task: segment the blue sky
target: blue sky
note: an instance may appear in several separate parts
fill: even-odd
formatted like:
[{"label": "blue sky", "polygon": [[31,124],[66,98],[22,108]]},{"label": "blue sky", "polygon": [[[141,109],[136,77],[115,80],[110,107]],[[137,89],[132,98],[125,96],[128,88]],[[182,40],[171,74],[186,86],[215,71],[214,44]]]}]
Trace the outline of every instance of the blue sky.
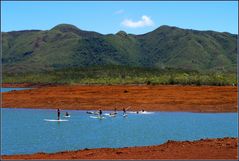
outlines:
[{"label": "blue sky", "polygon": [[48,30],[58,24],[65,23],[72,24],[83,30],[94,31],[105,34],[118,32],[119,30],[123,30],[128,33],[139,34],[145,33],[153,30],[162,25],[166,25],[175,26],[188,29],[205,30],[213,30],[223,32],[237,33],[238,23],[238,17],[237,2],[190,2],[140,2],[59,2],[54,1],[40,2],[36,2],[2,2],[2,20],[1,27],[4,32],[16,30],[39,29],[44,30]]}]

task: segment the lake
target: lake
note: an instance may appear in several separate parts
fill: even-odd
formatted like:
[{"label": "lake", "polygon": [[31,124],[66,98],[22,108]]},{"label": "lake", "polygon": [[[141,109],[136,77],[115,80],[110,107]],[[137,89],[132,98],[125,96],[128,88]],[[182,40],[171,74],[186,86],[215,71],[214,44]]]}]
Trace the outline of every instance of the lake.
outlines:
[{"label": "lake", "polygon": [[[56,110],[30,109],[26,109],[2,108],[2,154],[27,154],[39,152],[49,152],[47,153],[69,150],[75,150],[87,148],[94,148],[111,147],[112,148],[135,146],[156,145],[161,144],[169,140],[196,140],[206,138],[237,137],[238,132],[237,117],[237,113],[198,113],[176,112],[156,112],[152,114],[128,114],[128,117],[123,117],[121,112],[114,118],[107,116],[102,120],[91,118],[92,115],[86,114],[86,111],[72,110],[68,110],[71,116],[66,122],[48,122],[43,119],[56,119]],[[110,111],[102,111],[104,113]],[[64,114],[66,111],[62,111]]]},{"label": "lake", "polygon": [[23,90],[32,89],[30,88],[1,88],[1,92],[7,92],[15,90]]}]

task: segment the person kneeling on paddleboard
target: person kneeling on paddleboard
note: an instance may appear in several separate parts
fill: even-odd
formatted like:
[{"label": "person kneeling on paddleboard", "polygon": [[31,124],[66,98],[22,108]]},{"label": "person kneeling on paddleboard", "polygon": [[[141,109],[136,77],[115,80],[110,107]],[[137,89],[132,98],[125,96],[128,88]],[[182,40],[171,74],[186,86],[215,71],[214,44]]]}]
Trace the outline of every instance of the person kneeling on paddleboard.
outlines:
[{"label": "person kneeling on paddleboard", "polygon": [[70,113],[66,112],[65,116],[69,116],[69,114]]},{"label": "person kneeling on paddleboard", "polygon": [[58,107],[57,112],[58,120],[60,120],[60,109]]},{"label": "person kneeling on paddleboard", "polygon": [[115,107],[114,112],[112,112],[111,111],[110,116],[115,116],[117,114],[116,109]]}]

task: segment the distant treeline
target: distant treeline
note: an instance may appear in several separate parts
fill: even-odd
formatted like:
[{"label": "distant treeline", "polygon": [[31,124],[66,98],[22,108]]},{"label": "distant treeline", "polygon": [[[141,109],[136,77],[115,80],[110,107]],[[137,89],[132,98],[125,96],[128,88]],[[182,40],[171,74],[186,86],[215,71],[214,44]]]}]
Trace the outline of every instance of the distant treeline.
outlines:
[{"label": "distant treeline", "polygon": [[142,84],[155,85],[159,84],[166,85],[170,84],[193,85],[215,85],[219,86],[228,85],[237,85],[237,80],[236,73],[212,72],[206,72],[206,73],[195,71],[191,71],[179,69],[171,69],[169,68],[163,69],[145,68],[133,67],[109,66],[100,67],[80,68],[70,68],[44,72],[34,73],[21,73],[15,74],[3,73],[3,83],[52,83],[75,84]]}]

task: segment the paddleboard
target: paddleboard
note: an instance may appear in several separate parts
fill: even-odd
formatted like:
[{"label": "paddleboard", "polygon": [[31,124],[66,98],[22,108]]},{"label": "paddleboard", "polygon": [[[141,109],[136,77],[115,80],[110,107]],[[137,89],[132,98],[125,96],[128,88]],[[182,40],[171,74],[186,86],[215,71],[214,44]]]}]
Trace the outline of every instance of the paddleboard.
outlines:
[{"label": "paddleboard", "polygon": [[153,114],[155,112],[151,112],[143,111],[145,112],[140,111],[139,114]]},{"label": "paddleboard", "polygon": [[105,117],[94,116],[90,116],[90,118],[101,119],[105,119]]},{"label": "paddleboard", "polygon": [[100,113],[98,112],[87,111],[86,113],[88,114],[92,114],[97,115]]},{"label": "paddleboard", "polygon": [[143,111],[145,112],[139,111],[138,113],[134,111],[131,111],[127,113],[136,114],[153,114],[155,112],[151,112]]},{"label": "paddleboard", "polygon": [[127,114],[123,114],[123,117],[127,117]]},{"label": "paddleboard", "polygon": [[111,114],[108,113],[106,113],[102,115],[108,116]]},{"label": "paddleboard", "polygon": [[66,118],[70,118],[72,116],[68,115],[70,116],[63,116]]},{"label": "paddleboard", "polygon": [[136,114],[138,112],[131,111],[129,112],[128,113]]},{"label": "paddleboard", "polygon": [[54,122],[62,122],[67,121],[69,120],[59,119],[61,120],[49,119],[44,119],[45,121]]}]

